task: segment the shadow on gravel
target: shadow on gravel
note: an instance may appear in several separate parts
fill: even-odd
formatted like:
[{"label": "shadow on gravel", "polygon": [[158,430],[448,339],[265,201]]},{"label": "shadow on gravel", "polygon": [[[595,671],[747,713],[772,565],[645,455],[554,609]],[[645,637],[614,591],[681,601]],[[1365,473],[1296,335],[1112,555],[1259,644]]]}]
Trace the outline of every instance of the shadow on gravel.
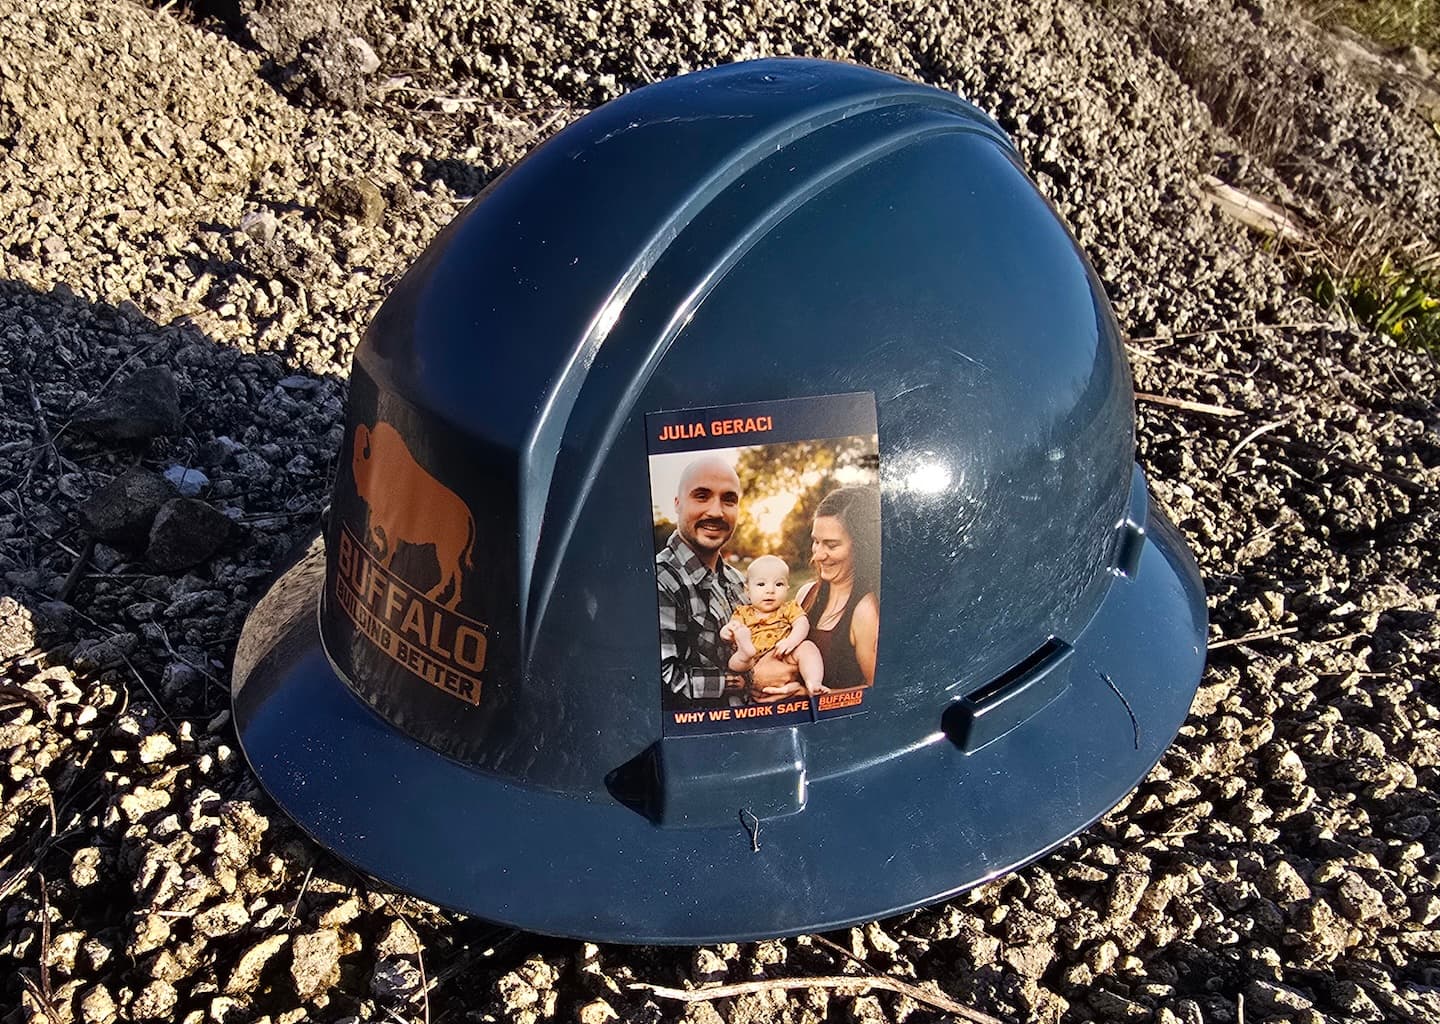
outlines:
[{"label": "shadow on gravel", "polygon": [[427,158],[420,159],[422,179],[427,182],[443,182],[456,196],[475,197],[500,175],[501,171],[492,171],[465,161],[449,158]]},{"label": "shadow on gravel", "polygon": [[0,686],[0,739],[9,767],[0,784],[0,906],[0,1005],[21,1006],[56,1020],[90,1019],[108,1004],[125,1019],[203,1013],[280,1014],[306,1004],[327,1017],[421,1012],[421,940],[430,979],[447,979],[430,998],[477,1003],[499,974],[536,953],[565,957],[573,948],[443,913],[364,879],[306,839],[266,798],[241,757],[229,718],[228,672],[239,629],[276,563],[320,522],[343,426],[344,380],[307,373],[273,356],[247,354],[217,342],[186,320],[157,324],[133,306],[86,302],[62,286],[46,294],[8,280],[0,283]]}]

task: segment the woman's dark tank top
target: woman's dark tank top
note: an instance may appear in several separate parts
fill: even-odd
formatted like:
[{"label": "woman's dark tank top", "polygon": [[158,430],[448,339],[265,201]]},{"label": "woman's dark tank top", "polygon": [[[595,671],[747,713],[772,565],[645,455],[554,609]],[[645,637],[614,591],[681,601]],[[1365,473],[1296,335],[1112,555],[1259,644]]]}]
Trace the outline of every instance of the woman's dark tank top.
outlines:
[{"label": "woman's dark tank top", "polygon": [[[864,595],[852,592],[832,630],[822,630],[813,625],[808,637],[820,651],[825,668],[824,684],[831,689],[847,689],[866,685],[850,637],[851,622],[855,607]],[[829,595],[829,583],[821,581],[811,608],[814,614],[812,622],[817,623],[827,604]]]}]

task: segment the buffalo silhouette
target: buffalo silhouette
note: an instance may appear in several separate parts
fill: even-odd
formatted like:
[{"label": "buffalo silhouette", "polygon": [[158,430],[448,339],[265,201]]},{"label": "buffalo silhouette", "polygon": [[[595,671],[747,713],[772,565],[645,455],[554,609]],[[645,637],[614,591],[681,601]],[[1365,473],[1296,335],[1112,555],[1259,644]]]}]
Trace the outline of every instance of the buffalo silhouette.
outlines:
[{"label": "buffalo silhouette", "polygon": [[[462,597],[462,567],[473,570],[474,520],[468,508],[458,496],[418,464],[400,434],[383,420],[372,427],[360,423],[355,429],[352,466],[357,493],[369,508],[368,532],[380,549],[380,557],[389,569],[401,544],[432,546],[440,570],[439,581],[425,595],[449,609],[455,609]],[[449,599],[440,598],[449,589]]]}]

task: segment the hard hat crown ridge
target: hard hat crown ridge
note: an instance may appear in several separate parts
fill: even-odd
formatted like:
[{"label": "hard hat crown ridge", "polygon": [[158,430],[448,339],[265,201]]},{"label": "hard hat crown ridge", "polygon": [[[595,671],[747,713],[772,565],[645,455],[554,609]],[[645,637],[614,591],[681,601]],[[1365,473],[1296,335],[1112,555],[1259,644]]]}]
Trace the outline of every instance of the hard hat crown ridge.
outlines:
[{"label": "hard hat crown ridge", "polygon": [[[243,746],[268,790],[321,842],[372,873],[439,903],[534,930],[589,938],[678,942],[784,934],[871,919],[956,892],[1034,857],[1099,817],[1155,763],[1183,719],[1203,663],[1204,601],[1189,552],[1152,504],[1133,455],[1132,389],[1118,330],[1095,275],[993,121],[953,95],[851,65],[784,59],[731,65],[649,86],[581,118],[496,181],[430,247],[379,311],[356,354],[330,523],[255,609],[236,656],[235,705]],[[713,875],[765,897],[743,905],[685,881]],[[552,878],[593,876],[609,880],[597,890],[555,892]]]}]

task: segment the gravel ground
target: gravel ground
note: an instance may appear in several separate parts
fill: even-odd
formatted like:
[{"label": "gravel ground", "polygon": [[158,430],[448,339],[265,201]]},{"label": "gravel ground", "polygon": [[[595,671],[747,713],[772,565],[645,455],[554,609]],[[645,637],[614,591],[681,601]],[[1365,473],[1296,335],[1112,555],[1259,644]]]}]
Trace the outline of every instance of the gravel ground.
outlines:
[{"label": "gravel ground", "polygon": [[[923,1022],[941,1014],[908,994],[770,991],[685,1005],[629,987],[879,972],[926,986],[1008,1021],[1440,1021],[1440,590],[1435,553],[1440,436],[1436,361],[1309,304],[1295,263],[1204,206],[1196,187],[1207,173],[1285,203],[1317,230],[1368,229],[1402,244],[1440,238],[1440,143],[1424,117],[1424,63],[1381,79],[1269,0],[1027,3],[709,3],[442,0],[232,1],[156,10],[134,2],[59,0],[0,12],[0,534],[0,1012],[4,1021],[458,1021]],[[1128,333],[1139,391],[1231,408],[1233,417],[1139,404],[1140,455],[1160,500],[1193,544],[1210,592],[1214,650],[1193,712],[1171,752],[1122,806],[1051,857],[949,904],[834,935],[695,949],[600,947],[518,934],[438,910],[365,881],[310,844],[264,797],[240,757],[227,713],[228,667],[238,629],[272,565],[318,518],[339,443],[348,358],[372,311],[399,274],[472,194],[544,136],[625,88],[716,62],[785,52],[858,60],[958,91],[996,115],[1095,263]]]}]

